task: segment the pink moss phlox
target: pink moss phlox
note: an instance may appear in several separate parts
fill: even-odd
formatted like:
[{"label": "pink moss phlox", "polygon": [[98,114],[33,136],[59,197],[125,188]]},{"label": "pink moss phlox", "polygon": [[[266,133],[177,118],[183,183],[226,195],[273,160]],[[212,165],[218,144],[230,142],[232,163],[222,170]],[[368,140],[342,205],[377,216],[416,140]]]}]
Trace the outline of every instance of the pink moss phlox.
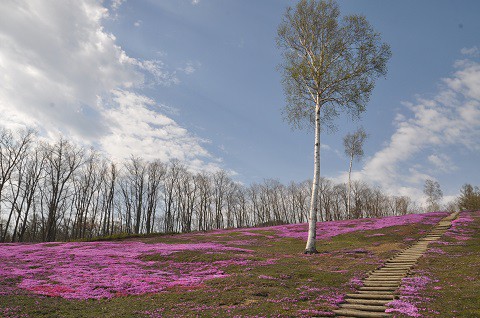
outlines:
[{"label": "pink moss phlox", "polygon": [[446,252],[439,248],[432,248],[434,247],[430,248],[426,251],[429,253],[440,254],[446,254]]},{"label": "pink moss phlox", "polygon": [[[474,214],[480,214],[480,210],[475,212],[464,212],[460,213],[457,219],[453,220],[451,228],[444,235],[454,238],[458,241],[466,241],[470,239],[474,232],[473,230],[467,228],[467,225],[474,220],[472,216]],[[451,242],[450,245],[454,245]]]},{"label": "pink moss phlox", "polygon": [[164,313],[165,309],[163,308],[158,308],[156,309],[151,311],[147,310],[146,311],[138,312],[140,314],[148,316],[150,318],[160,318],[164,317],[163,311]]},{"label": "pink moss phlox", "polygon": [[317,287],[303,286],[299,286],[301,287],[295,288],[300,291],[302,292],[300,293],[317,293],[322,291],[322,289]]},{"label": "pink moss phlox", "polygon": [[348,283],[349,286],[353,288],[357,288],[363,286],[363,282],[362,279],[357,277],[353,277],[353,279],[352,277]]},{"label": "pink moss phlox", "polygon": [[15,307],[8,307],[0,308],[0,317],[5,318],[25,318],[30,317],[26,314],[19,313],[22,311],[21,307],[17,306]]},{"label": "pink moss phlox", "polygon": [[[402,216],[395,216],[379,218],[363,219],[348,220],[325,222],[319,222],[317,225],[317,239],[328,239],[335,236],[352,232],[383,229],[387,227],[412,224],[413,223],[420,223],[430,225],[435,224],[449,213],[443,212],[431,212],[433,213],[419,214],[410,214]],[[275,231],[278,236],[283,237],[297,238],[306,240],[307,236],[307,226],[306,222],[301,224],[283,225],[254,229],[249,229],[250,233],[258,230],[271,231]]]},{"label": "pink moss phlox", "polygon": [[145,261],[140,258],[147,255],[169,255],[182,251],[228,251],[251,252],[247,250],[211,243],[185,244],[147,244],[139,242],[94,242],[92,243],[77,243],[5,244],[0,251],[0,261],[3,265],[0,269],[0,282],[5,279],[20,279],[16,287],[38,294],[48,296],[57,296],[69,299],[90,299],[109,298],[117,296],[159,292],[167,288],[176,286],[195,287],[201,285],[206,280],[229,276],[213,264],[199,263],[194,264],[167,262]]},{"label": "pink moss phlox", "polygon": [[400,298],[391,302],[387,304],[388,309],[385,311],[389,313],[393,312],[397,312],[403,314],[413,317],[420,317],[419,311],[415,303],[419,301],[425,301],[429,299],[422,297],[422,290],[424,290],[427,285],[433,282],[438,282],[438,280],[432,279],[426,275],[429,274],[425,271],[416,270],[412,273],[417,276],[406,277],[402,279],[402,285],[399,290],[400,294]]},{"label": "pink moss phlox", "polygon": [[402,279],[402,286],[400,287],[400,291],[402,295],[418,295],[419,291],[424,289],[427,284],[428,284],[432,281],[429,277],[425,276],[413,276],[411,277],[407,277]]},{"label": "pink moss phlox", "polygon": [[418,308],[414,305],[408,302],[406,302],[402,300],[395,300],[387,304],[388,308],[384,311],[388,313],[396,312],[407,315],[413,317],[418,317],[422,316],[418,313]]},{"label": "pink moss phlox", "polygon": [[344,301],[345,295],[337,292],[330,292],[330,293],[319,295],[318,294],[318,299],[321,299],[327,302],[332,306],[335,307],[337,306]]},{"label": "pink moss phlox", "polygon": [[286,297],[279,299],[267,299],[268,302],[275,303],[295,303],[299,302],[299,300],[294,298]]}]

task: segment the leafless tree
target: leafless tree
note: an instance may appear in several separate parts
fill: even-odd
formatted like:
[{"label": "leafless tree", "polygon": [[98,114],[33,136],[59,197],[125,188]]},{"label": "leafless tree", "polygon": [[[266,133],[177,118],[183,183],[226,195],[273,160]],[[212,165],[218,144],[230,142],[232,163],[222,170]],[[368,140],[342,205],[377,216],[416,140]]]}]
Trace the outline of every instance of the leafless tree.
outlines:
[{"label": "leafless tree", "polygon": [[223,213],[224,207],[226,203],[226,187],[229,185],[230,181],[227,174],[223,169],[213,174],[212,182],[213,180],[213,198],[215,223],[215,228],[218,229],[223,228],[224,224],[224,217]]},{"label": "leafless tree", "polygon": [[440,207],[440,202],[443,197],[443,193],[438,182],[430,179],[427,179],[425,182],[424,189],[424,193],[426,197],[427,205],[426,210],[429,211],[435,211],[439,209]]},{"label": "leafless tree", "polygon": [[347,209],[347,213],[350,214],[350,204],[351,182],[351,178],[352,164],[354,159],[358,160],[362,157],[364,153],[363,148],[363,144],[367,136],[366,132],[363,128],[359,128],[356,132],[352,134],[348,134],[344,137],[344,141],[345,153],[349,157],[350,161],[349,166],[348,181],[347,200],[348,198]]},{"label": "leafless tree", "polygon": [[166,173],[166,168],[164,164],[158,160],[148,163],[148,169],[147,173],[148,175],[147,184],[146,215],[146,234],[153,232],[154,224],[156,213],[158,206],[158,202],[160,198],[160,192],[163,179]]},{"label": "leafless tree", "polygon": [[79,168],[83,161],[83,149],[74,146],[64,139],[60,139],[55,143],[51,145],[47,144],[44,145],[46,164],[45,163],[46,177],[43,186],[43,199],[48,213],[45,220],[44,237],[44,241],[52,241],[56,240],[58,221],[64,217],[66,199],[71,195],[70,189],[74,172]]}]

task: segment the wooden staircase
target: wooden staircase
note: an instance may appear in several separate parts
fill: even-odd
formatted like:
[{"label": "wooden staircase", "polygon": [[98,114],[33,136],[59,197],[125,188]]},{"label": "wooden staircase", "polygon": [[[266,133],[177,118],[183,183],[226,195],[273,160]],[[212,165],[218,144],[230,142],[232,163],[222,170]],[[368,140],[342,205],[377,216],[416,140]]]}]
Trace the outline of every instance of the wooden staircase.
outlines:
[{"label": "wooden staircase", "polygon": [[386,304],[392,301],[397,297],[396,292],[399,287],[403,278],[407,276],[418,260],[426,251],[430,243],[439,239],[451,226],[451,222],[458,216],[458,211],[444,218],[425,236],[409,247],[400,252],[390,259],[381,267],[369,273],[369,276],[363,280],[363,286],[358,288],[356,292],[352,294],[347,294],[344,303],[340,304],[340,308],[333,311],[337,317],[388,317],[392,316],[384,311],[387,309]]}]

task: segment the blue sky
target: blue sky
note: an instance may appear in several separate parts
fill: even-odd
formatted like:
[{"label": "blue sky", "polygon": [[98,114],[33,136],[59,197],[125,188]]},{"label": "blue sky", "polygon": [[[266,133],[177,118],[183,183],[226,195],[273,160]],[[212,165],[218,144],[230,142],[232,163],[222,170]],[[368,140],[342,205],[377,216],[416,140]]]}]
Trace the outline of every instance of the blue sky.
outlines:
[{"label": "blue sky", "polygon": [[[33,125],[46,139],[64,135],[86,146],[93,146],[116,160],[134,155],[165,160],[176,158],[187,162],[193,171],[223,169],[230,171],[235,179],[246,184],[272,178],[285,183],[311,178],[313,171],[313,133],[305,131],[293,131],[282,118],[284,98],[277,66],[282,60],[275,43],[276,30],[287,6],[294,6],[296,1],[270,0],[219,0],[103,1],[84,0],[80,1],[4,1],[0,5],[0,97],[1,125],[11,128]],[[336,119],[337,132],[322,134],[321,174],[340,182],[345,181],[348,159],[344,154],[342,140],[344,135],[362,125],[369,135],[363,160],[354,163],[354,178],[379,186],[391,193],[421,199],[424,180],[428,178],[438,180],[447,198],[456,195],[465,182],[479,186],[480,138],[480,1],[401,1],[347,0],[339,2],[342,14],[363,13],[393,51],[387,78],[378,80],[366,112],[360,121],[354,122],[342,115]]]}]

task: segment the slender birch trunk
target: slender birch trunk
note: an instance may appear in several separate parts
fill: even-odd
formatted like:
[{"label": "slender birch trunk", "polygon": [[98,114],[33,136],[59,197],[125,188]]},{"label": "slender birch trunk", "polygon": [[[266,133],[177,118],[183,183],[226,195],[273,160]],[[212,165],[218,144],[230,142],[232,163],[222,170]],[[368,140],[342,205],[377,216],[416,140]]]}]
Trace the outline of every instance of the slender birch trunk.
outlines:
[{"label": "slender birch trunk", "polygon": [[347,217],[350,218],[351,216],[351,211],[350,213],[351,207],[351,174],[353,159],[353,152],[352,152],[350,160],[349,171],[348,181],[347,200]]},{"label": "slender birch trunk", "polygon": [[319,253],[316,249],[316,229],[318,206],[317,202],[318,198],[320,175],[320,106],[317,100],[315,111],[315,135],[314,158],[314,175],[312,185],[312,191],[310,204],[309,219],[309,225],[307,245],[306,244],[305,254],[310,254]]}]

